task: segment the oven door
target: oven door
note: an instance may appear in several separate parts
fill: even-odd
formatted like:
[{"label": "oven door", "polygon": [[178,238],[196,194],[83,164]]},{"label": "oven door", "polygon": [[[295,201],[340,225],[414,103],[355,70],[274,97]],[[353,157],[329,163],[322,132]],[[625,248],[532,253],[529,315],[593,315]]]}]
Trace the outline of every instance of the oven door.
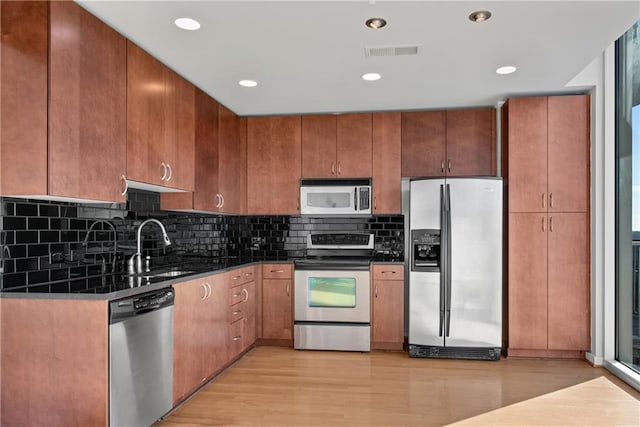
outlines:
[{"label": "oven door", "polygon": [[294,275],[295,297],[295,306],[294,313],[296,322],[327,322],[370,323],[370,274],[368,269],[355,269],[351,270],[343,269],[304,270],[296,269]]}]

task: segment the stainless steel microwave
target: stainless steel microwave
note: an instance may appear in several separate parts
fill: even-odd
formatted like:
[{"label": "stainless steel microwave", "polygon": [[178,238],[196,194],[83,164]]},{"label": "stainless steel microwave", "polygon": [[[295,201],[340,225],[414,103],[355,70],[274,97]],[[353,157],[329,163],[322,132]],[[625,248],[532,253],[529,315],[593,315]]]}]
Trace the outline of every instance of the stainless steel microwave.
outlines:
[{"label": "stainless steel microwave", "polygon": [[300,196],[300,204],[301,214],[306,215],[320,215],[318,216],[331,215],[349,216],[358,215],[372,215],[371,206],[372,192],[370,179],[301,179]]}]

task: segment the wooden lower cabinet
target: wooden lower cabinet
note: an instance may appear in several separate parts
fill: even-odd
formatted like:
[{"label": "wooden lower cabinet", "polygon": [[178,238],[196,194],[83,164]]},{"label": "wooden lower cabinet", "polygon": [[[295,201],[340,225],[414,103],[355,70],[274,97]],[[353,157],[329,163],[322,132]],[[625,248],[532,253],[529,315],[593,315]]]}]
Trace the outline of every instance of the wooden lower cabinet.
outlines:
[{"label": "wooden lower cabinet", "polygon": [[227,320],[226,316],[227,298],[226,285],[220,275],[213,275],[204,278],[181,283],[174,286],[175,294],[174,319],[174,402],[178,402],[190,394],[209,378],[220,370],[227,363]]},{"label": "wooden lower cabinet", "polygon": [[509,213],[509,221],[508,328],[508,355],[531,357],[580,357],[590,348],[589,273],[589,218],[587,213],[559,213],[555,214],[533,213]]},{"label": "wooden lower cabinet", "polygon": [[372,295],[371,346],[372,350],[378,349],[387,350],[402,350],[404,341],[404,265],[384,264],[373,264],[372,269],[372,276],[373,284]]},{"label": "wooden lower cabinet", "polygon": [[257,300],[255,281],[255,267],[246,267],[225,274],[225,280],[228,291],[227,297],[228,305],[227,311],[228,327],[228,338],[227,359],[231,360],[235,358],[254,344],[256,340],[257,330]]},{"label": "wooden lower cabinet", "polygon": [[264,264],[262,267],[261,305],[262,309],[262,327],[260,338],[271,344],[278,344],[288,346],[293,346],[293,266],[290,264]]},{"label": "wooden lower cabinet", "polygon": [[0,356],[1,374],[0,419],[2,426],[108,426],[109,398],[108,300],[15,299],[0,298],[2,352]]}]

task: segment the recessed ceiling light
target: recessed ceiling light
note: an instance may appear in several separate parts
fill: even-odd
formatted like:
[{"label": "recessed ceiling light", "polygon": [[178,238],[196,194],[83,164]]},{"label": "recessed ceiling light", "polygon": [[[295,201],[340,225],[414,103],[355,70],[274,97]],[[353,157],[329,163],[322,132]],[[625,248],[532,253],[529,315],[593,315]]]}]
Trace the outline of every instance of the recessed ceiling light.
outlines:
[{"label": "recessed ceiling light", "polygon": [[499,74],[503,75],[510,74],[516,71],[518,69],[514,66],[503,66],[496,69],[496,73]]},{"label": "recessed ceiling light", "polygon": [[363,80],[370,81],[375,81],[380,79],[381,77],[381,75],[377,73],[366,73],[361,76],[361,77]]},{"label": "recessed ceiling light", "polygon": [[201,26],[199,22],[191,18],[185,17],[181,18],[179,18],[174,21],[175,25],[180,28],[186,30],[193,31],[198,30]]},{"label": "recessed ceiling light", "polygon": [[480,23],[487,21],[492,15],[490,11],[477,11],[475,12],[474,12],[469,15],[469,19],[473,22]]},{"label": "recessed ceiling light", "polygon": [[237,83],[241,86],[246,87],[255,87],[257,86],[257,82],[253,80],[241,80]]},{"label": "recessed ceiling light", "polygon": [[369,18],[365,23],[365,24],[368,28],[375,29],[379,29],[385,26],[386,26],[387,22],[385,19],[381,18]]}]

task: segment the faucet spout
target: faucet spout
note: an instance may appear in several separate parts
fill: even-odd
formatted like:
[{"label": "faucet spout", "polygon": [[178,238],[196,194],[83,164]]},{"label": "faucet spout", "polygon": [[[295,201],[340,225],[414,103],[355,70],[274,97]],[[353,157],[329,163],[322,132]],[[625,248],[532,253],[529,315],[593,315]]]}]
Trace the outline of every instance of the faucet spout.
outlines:
[{"label": "faucet spout", "polygon": [[128,265],[129,274],[138,274],[143,271],[142,266],[141,245],[142,247],[142,235],[141,233],[144,226],[150,223],[154,223],[158,225],[162,232],[163,246],[166,247],[171,245],[171,242],[169,238],[166,230],[164,226],[160,221],[156,219],[151,218],[142,222],[139,226],[137,230],[137,242],[136,251],[129,260]]}]

